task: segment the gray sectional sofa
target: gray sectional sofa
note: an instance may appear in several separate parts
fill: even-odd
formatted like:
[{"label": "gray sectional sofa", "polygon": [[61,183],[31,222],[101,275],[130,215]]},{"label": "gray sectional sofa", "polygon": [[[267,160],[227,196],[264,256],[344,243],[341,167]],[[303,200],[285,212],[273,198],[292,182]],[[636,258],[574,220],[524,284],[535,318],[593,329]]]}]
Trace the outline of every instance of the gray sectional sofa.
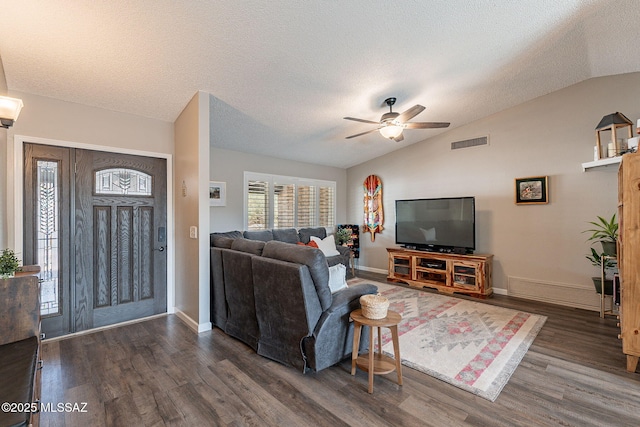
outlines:
[{"label": "gray sectional sofa", "polygon": [[[368,283],[352,286],[332,294],[328,284],[329,278],[328,260],[319,249],[275,240],[249,240],[242,232],[211,233],[211,320],[214,325],[253,348],[258,354],[299,369],[318,371],[337,363],[350,355],[352,350],[353,326],[349,319],[349,313],[359,307],[359,296],[377,293],[377,287]],[[361,349],[368,348],[368,334],[362,333]]]},{"label": "gray sectional sofa", "polygon": [[[243,237],[250,240],[269,241],[273,240],[295,244],[299,243],[308,244],[312,236],[324,239],[328,236],[325,227],[314,227],[312,228],[301,228],[299,231],[294,228],[247,231],[242,232]],[[347,267],[347,278],[350,277],[349,261],[350,251],[349,247],[335,246],[340,254],[338,255],[327,257],[328,266],[333,266],[340,263]]]}]

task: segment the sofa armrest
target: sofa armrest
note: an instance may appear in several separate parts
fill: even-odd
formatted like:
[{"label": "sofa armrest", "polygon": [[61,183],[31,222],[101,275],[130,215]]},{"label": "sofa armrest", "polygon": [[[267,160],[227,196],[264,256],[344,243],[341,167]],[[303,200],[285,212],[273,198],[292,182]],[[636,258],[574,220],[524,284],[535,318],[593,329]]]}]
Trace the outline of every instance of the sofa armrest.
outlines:
[{"label": "sofa armrest", "polygon": [[332,256],[326,258],[327,262],[330,267],[339,264],[343,264],[347,268],[347,272],[346,277],[347,279],[352,277],[349,260],[350,258],[350,248],[342,246],[335,246],[339,253],[339,255]]},{"label": "sofa armrest", "polygon": [[[353,301],[357,301],[359,306],[359,299],[362,295],[371,294],[377,294],[378,287],[372,284],[357,284],[359,285],[350,286],[333,294],[333,298],[331,306],[326,311],[326,313],[330,313],[334,311],[342,311],[344,306],[350,305]],[[359,307],[355,307],[354,310],[358,308]]]},{"label": "sofa armrest", "polygon": [[336,248],[341,255],[344,256],[349,257],[351,249],[349,247],[340,245],[336,245]]},{"label": "sofa armrest", "polygon": [[327,329],[339,327],[338,323],[342,322],[346,316],[347,320],[350,313],[360,307],[359,298],[363,295],[377,293],[377,286],[370,284],[358,284],[360,285],[351,286],[333,294],[333,301],[330,307],[322,315],[316,325],[313,335],[317,338]]},{"label": "sofa armrest", "polygon": [[[360,296],[367,294],[373,294],[377,293],[377,286],[370,284],[356,285],[335,293],[330,308],[323,312],[314,329],[312,336],[304,338],[303,345],[309,365],[318,371],[339,362],[350,354],[353,346],[353,325],[349,320],[350,313],[360,307],[359,300]],[[368,338],[366,334],[362,338],[360,344],[361,349],[368,347]]]}]

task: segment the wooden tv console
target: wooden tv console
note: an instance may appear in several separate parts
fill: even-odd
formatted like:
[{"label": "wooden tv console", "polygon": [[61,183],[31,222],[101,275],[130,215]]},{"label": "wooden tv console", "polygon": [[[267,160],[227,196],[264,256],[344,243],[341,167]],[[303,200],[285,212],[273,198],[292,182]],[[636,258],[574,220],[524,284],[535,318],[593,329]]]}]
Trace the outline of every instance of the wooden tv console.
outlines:
[{"label": "wooden tv console", "polygon": [[469,255],[411,250],[400,248],[387,248],[388,254],[388,280],[405,283],[413,287],[424,288],[422,287],[434,288],[443,293],[460,293],[482,298],[486,298],[492,294],[492,264],[493,254],[477,254]]}]

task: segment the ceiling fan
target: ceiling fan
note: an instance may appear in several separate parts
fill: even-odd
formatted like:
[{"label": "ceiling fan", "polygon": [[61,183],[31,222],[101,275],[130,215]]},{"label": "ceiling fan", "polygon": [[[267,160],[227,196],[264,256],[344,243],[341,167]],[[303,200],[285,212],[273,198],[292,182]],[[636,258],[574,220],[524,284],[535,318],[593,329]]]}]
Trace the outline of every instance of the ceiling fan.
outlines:
[{"label": "ceiling fan", "polygon": [[411,119],[423,111],[425,107],[420,105],[416,105],[401,113],[393,112],[392,107],[396,101],[396,97],[386,98],[385,102],[391,110],[387,113],[383,114],[379,122],[349,117],[344,117],[344,119],[349,120],[378,125],[376,128],[346,137],[348,139],[364,135],[372,132],[379,131],[381,135],[387,138],[398,142],[404,139],[402,133],[404,129],[419,129],[442,128],[448,127],[451,124],[447,122],[407,122]]}]

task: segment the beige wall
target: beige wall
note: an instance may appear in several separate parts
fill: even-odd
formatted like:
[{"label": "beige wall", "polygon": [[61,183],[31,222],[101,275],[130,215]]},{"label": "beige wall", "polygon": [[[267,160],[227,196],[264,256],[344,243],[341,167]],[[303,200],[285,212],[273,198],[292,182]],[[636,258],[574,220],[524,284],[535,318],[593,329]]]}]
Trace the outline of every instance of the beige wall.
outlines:
[{"label": "beige wall", "polygon": [[[362,203],[361,184],[368,174],[377,174],[382,178],[386,228],[372,243],[368,234],[361,238],[361,267],[387,271],[386,247],[395,246],[395,220],[394,203],[395,199],[465,196],[476,196],[477,253],[491,253],[495,254],[494,273],[494,287],[506,289],[510,278],[522,278],[553,287],[568,284],[567,288],[593,289],[590,277],[599,274],[585,259],[589,246],[582,232],[596,215],[611,216],[617,209],[617,166],[610,166],[583,173],[581,163],[593,160],[593,146],[595,142],[595,127],[604,115],[619,111],[635,122],[640,116],[640,73],[629,74],[592,79],[550,94],[349,169],[347,173],[349,194],[348,220],[362,224]],[[549,175],[549,205],[520,206],[514,205],[514,179],[520,177]],[[451,151],[450,142],[489,135],[491,145]]]},{"label": "beige wall", "polygon": [[[178,315],[197,331],[211,329],[209,306],[209,217],[208,194],[209,166],[209,136],[210,132],[209,113],[209,95],[198,91],[187,105],[175,122],[175,185],[176,281],[181,286],[176,286],[176,307]],[[197,238],[190,238],[190,229],[197,226],[198,234]]]},{"label": "beige wall", "polygon": [[227,203],[225,207],[210,207],[210,214],[211,231],[243,230],[243,212],[244,206],[243,193],[244,171],[300,177],[314,179],[336,181],[336,202],[337,208],[336,217],[337,223],[344,223],[346,219],[347,175],[345,169],[331,167],[298,162],[271,157],[245,153],[211,147],[210,155],[211,163],[210,179],[214,181],[222,181],[227,183]]}]

